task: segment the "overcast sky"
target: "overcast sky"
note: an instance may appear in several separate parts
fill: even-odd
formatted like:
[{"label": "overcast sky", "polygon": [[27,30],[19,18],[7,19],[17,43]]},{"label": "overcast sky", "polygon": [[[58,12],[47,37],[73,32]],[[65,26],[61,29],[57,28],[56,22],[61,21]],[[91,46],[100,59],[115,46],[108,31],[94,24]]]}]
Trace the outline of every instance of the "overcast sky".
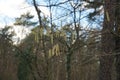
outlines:
[{"label": "overcast sky", "polygon": [[[31,6],[24,0],[0,0],[0,26],[2,27],[4,25],[8,24],[8,25],[12,23],[12,21],[16,18],[14,17],[18,17],[22,14],[28,11],[29,11],[33,14],[35,15],[36,13],[34,9],[35,8]],[[47,8],[42,7],[40,8],[45,15],[49,15],[49,12]],[[44,3],[43,1],[42,3]]]},{"label": "overcast sky", "polygon": [[[15,19],[15,18],[20,17],[20,15],[27,12],[31,12],[31,14],[36,15],[36,12],[33,6],[29,5],[26,1],[27,0],[0,0],[0,28],[5,27],[3,26],[8,25],[13,26],[13,28],[15,31],[17,35],[18,36],[14,36],[15,39],[19,38],[22,39],[26,36],[22,33],[25,32],[23,33],[28,33],[29,31],[30,30],[23,28],[25,27],[19,26],[14,26],[13,23]],[[40,7],[41,11],[47,16],[49,16],[49,10],[48,9],[44,7]],[[42,5],[44,3],[42,0]]]},{"label": "overcast sky", "polygon": [[[33,6],[27,3],[26,0],[0,0],[0,28],[5,26],[6,25],[12,25],[13,27],[12,23],[13,24],[15,18],[20,17],[20,15],[27,12],[32,12],[30,13],[36,16],[37,16],[36,13],[36,12]],[[26,36],[21,35],[23,36],[20,35],[24,32],[21,32],[24,30],[20,30],[21,26],[17,26],[17,28],[15,25],[14,30],[15,28],[18,35],[18,37],[20,37],[24,38]],[[47,16],[49,16],[49,12],[48,8],[43,7],[39,7],[43,13]],[[42,5],[46,3],[44,1],[46,0],[40,0],[40,2]],[[63,2],[64,0],[61,1],[62,0],[58,0],[60,1]],[[58,11],[58,13],[61,13],[59,10]],[[69,21],[68,17],[66,21],[68,20]],[[29,0],[27,1],[31,1],[33,0]],[[56,11],[57,9],[55,9],[55,13]],[[84,25],[86,25],[85,23]],[[56,16],[56,13],[55,14]],[[36,18],[37,20],[37,17]]]}]

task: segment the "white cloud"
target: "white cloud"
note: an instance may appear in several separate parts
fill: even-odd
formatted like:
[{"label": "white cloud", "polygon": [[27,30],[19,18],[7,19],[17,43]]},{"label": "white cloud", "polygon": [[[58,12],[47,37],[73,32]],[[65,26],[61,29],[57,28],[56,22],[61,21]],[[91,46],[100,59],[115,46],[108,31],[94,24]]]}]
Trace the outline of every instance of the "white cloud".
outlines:
[{"label": "white cloud", "polygon": [[21,3],[22,5],[24,1],[25,0],[4,0],[6,1],[1,1],[0,4],[0,14],[3,15],[10,17],[16,17],[20,15],[19,11],[21,10],[18,10]]},{"label": "white cloud", "polygon": [[[9,17],[9,21],[11,18],[11,20],[15,18],[16,17],[18,17],[22,14],[27,12],[28,11],[35,15],[36,15],[36,12],[33,6],[31,6],[25,1],[27,0],[0,0],[0,23],[1,21],[0,25],[1,23],[2,25],[5,20],[8,24],[9,23],[8,19]],[[48,9],[44,7],[40,7],[41,11],[46,15],[49,16],[49,10]]]},{"label": "white cloud", "polygon": [[22,26],[15,26],[11,29],[14,31],[15,35],[16,36],[13,36],[14,45],[15,44],[21,43],[19,42],[26,37],[30,32],[30,30],[29,29]]},{"label": "white cloud", "polygon": [[[21,26],[15,26],[13,24],[14,18],[18,17],[22,14],[28,12],[28,11],[32,13],[31,14],[35,15],[35,16],[37,20],[36,12],[33,6],[29,5],[26,1],[27,0],[0,0],[0,28],[4,27],[6,25],[10,25],[14,26],[13,28],[15,31],[17,35],[17,36],[14,37],[17,38],[23,39],[25,36],[25,34],[26,34],[30,31],[29,30],[24,28]],[[40,7],[41,11],[47,16],[49,16],[49,10],[48,9],[44,7]],[[27,32],[26,33],[23,34],[23,32]]]}]

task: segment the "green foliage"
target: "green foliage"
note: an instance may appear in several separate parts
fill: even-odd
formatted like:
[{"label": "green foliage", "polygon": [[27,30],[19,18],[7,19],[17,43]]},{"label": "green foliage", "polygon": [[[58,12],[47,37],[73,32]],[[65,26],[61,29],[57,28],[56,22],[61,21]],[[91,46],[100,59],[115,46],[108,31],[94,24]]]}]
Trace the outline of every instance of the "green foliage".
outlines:
[{"label": "green foliage", "polygon": [[10,31],[11,27],[12,26],[5,26],[4,28],[0,29],[0,36],[4,37],[5,38],[12,39],[12,38],[15,34],[14,35],[14,31]]},{"label": "green foliage", "polygon": [[15,22],[14,25],[19,25],[28,26],[26,27],[30,26],[34,26],[38,23],[31,20],[35,17],[28,12],[26,14],[22,14],[19,18],[15,18]]}]

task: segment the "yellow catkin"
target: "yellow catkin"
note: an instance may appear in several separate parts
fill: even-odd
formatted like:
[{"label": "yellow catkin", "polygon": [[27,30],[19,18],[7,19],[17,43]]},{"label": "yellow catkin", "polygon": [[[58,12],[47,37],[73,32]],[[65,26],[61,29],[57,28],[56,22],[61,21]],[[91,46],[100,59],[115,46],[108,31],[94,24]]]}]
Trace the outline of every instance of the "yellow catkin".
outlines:
[{"label": "yellow catkin", "polygon": [[66,35],[65,33],[64,36],[65,42],[67,40]]},{"label": "yellow catkin", "polygon": [[50,37],[51,39],[51,44],[53,44],[53,35],[52,33]]},{"label": "yellow catkin", "polygon": [[35,32],[33,30],[32,33],[34,36],[34,40],[37,41],[37,36]]},{"label": "yellow catkin", "polygon": [[53,57],[52,56],[51,50],[52,51],[50,48],[49,53],[49,58]]},{"label": "yellow catkin", "polygon": [[60,52],[58,43],[56,46],[56,56],[58,56]]},{"label": "yellow catkin", "polygon": [[56,45],[54,45],[52,49],[52,55],[54,56],[56,53]]},{"label": "yellow catkin", "polygon": [[35,41],[38,42],[38,36],[36,32],[35,35]]},{"label": "yellow catkin", "polygon": [[108,21],[110,21],[110,17],[108,11],[106,11],[107,22]]},{"label": "yellow catkin", "polygon": [[35,33],[35,41],[37,41],[37,38]]},{"label": "yellow catkin", "polygon": [[56,37],[58,38],[59,37],[59,33],[56,33]]},{"label": "yellow catkin", "polygon": [[43,28],[40,28],[40,36],[42,39],[43,32]]},{"label": "yellow catkin", "polygon": [[38,44],[39,41],[39,37],[37,32],[36,34],[36,41]]},{"label": "yellow catkin", "polygon": [[32,33],[33,34],[35,35],[35,32],[33,30]]}]

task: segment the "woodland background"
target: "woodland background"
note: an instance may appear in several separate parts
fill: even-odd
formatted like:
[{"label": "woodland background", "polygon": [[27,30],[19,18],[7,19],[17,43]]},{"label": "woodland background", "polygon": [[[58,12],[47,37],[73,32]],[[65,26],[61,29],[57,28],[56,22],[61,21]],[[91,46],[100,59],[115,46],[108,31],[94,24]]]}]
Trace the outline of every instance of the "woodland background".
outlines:
[{"label": "woodland background", "polygon": [[[16,40],[13,39],[15,35],[14,31],[10,25],[6,25],[5,27],[0,29],[0,80],[120,80],[120,0],[65,0],[61,1],[57,0],[45,0],[46,5],[41,5],[39,0],[26,1],[33,6],[37,14],[37,20],[33,20],[34,16],[29,12],[23,14],[19,17],[15,18],[14,25],[24,26],[26,28],[30,28],[32,25],[32,28],[29,34],[27,34],[25,38],[21,40],[18,39]],[[38,7],[43,6],[48,8],[50,13],[49,17],[44,16],[44,14]],[[24,29],[22,33],[25,33]]]}]

